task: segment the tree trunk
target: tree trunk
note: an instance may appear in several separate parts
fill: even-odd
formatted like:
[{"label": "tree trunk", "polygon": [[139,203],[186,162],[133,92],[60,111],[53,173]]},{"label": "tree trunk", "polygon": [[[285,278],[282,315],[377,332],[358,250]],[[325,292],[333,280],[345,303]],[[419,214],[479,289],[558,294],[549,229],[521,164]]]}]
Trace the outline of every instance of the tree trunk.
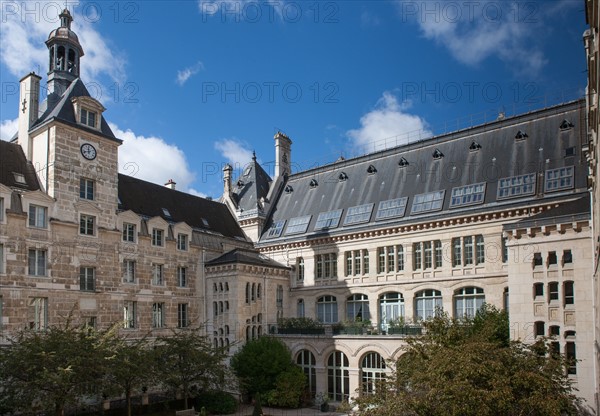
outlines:
[{"label": "tree trunk", "polygon": [[184,383],[183,386],[184,404],[186,411],[188,408],[188,387],[187,383]]},{"label": "tree trunk", "polygon": [[128,416],[132,416],[131,401],[131,388],[127,388],[126,391],[126,398],[127,414]]},{"label": "tree trunk", "polygon": [[64,416],[64,404],[60,403],[55,403],[55,416]]}]

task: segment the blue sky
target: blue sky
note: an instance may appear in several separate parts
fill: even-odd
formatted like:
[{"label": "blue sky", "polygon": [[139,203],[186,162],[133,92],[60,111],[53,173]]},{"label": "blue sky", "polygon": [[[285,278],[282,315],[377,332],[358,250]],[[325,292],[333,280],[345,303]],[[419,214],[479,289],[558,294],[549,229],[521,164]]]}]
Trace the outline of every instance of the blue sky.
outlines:
[{"label": "blue sky", "polygon": [[[584,96],[586,67],[582,36],[586,28],[583,0],[507,1],[233,1],[125,1],[67,2],[75,20],[73,26],[86,53],[81,62],[82,77],[91,93],[107,107],[104,115],[119,138],[123,139],[119,163],[122,172],[161,184],[172,178],[181,190],[217,198],[222,193],[221,168],[227,162],[239,168],[250,160],[253,149],[268,172],[274,165],[273,135],[280,129],[293,139],[292,160],[295,169],[304,169],[332,162],[340,156],[350,157],[490,120],[503,111],[509,115]],[[66,2],[0,1],[2,22],[0,26],[1,138],[7,141],[16,131],[19,79],[32,70],[46,78],[48,53],[44,41],[58,22],[56,15]]]}]

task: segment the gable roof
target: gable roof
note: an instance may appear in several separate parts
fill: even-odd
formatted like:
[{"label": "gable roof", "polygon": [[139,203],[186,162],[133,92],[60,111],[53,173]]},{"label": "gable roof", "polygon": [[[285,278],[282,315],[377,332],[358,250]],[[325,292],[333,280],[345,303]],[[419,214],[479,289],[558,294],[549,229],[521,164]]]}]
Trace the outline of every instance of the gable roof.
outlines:
[{"label": "gable roof", "polygon": [[[580,100],[382,151],[353,159],[338,161],[329,165],[295,174],[290,176],[260,239],[260,244],[270,244],[281,240],[292,241],[317,236],[333,235],[395,224],[401,224],[488,211],[502,207],[521,206],[541,201],[569,197],[587,192],[587,165],[582,149],[585,139],[585,104]],[[569,186],[552,189],[545,177],[562,168],[571,173]],[[520,190],[510,186],[529,180],[529,186]],[[463,195],[475,192],[478,187],[479,197],[470,201]],[[566,118],[573,126],[565,129],[559,127]],[[453,197],[453,191],[464,194]],[[387,215],[395,209],[396,215]],[[334,220],[327,221],[327,214]],[[322,221],[317,225],[320,213]]]},{"label": "gable roof", "polygon": [[290,269],[290,267],[285,266],[256,251],[252,250],[237,248],[205,263],[206,266],[212,266],[224,264],[238,263],[256,265],[284,269]]},{"label": "gable roof", "polygon": [[[40,185],[34,167],[30,162],[28,162],[20,145],[0,140],[0,183],[11,188],[21,189],[31,191],[40,190]],[[20,183],[14,173],[23,175],[25,182]]]},{"label": "gable roof", "polygon": [[41,103],[39,111],[40,116],[37,121],[33,124],[30,130],[40,127],[54,120],[58,120],[64,123],[69,124],[83,130],[86,130],[93,134],[99,134],[104,137],[121,143],[122,141],[117,139],[103,116],[100,117],[100,131],[88,127],[82,124],[77,123],[75,116],[72,99],[76,97],[91,97],[91,96],[85,85],[79,77],[72,82],[64,93],[60,96],[53,94],[49,95],[48,98]]},{"label": "gable roof", "polygon": [[254,155],[252,161],[247,165],[242,173],[232,185],[233,190],[233,197],[238,207],[243,212],[250,213],[261,209],[258,204],[261,199],[267,197],[272,179],[265,171],[257,161]]},{"label": "gable roof", "polygon": [[172,224],[184,222],[193,228],[220,234],[227,237],[245,239],[243,232],[225,204],[192,195],[125,175],[118,174],[118,185],[119,209],[123,211],[130,210],[146,218],[159,217]]}]

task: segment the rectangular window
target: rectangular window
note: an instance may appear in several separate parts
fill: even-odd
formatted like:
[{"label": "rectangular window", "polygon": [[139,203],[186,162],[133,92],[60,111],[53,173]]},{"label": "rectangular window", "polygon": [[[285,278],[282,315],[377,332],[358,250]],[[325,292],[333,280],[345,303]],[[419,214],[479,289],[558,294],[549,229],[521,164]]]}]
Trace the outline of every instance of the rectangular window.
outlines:
[{"label": "rectangular window", "polygon": [[546,170],[545,175],[545,192],[551,192],[566,189],[571,189],[574,185],[574,166],[569,166],[556,169]]},{"label": "rectangular window", "polygon": [[123,311],[124,327],[126,329],[134,329],[136,326],[137,302],[133,301],[124,301]]},{"label": "rectangular window", "polygon": [[79,277],[80,275],[80,291],[95,291],[95,268],[91,267],[81,267]]},{"label": "rectangular window", "polygon": [[474,205],[483,203],[485,194],[486,187],[486,183],[480,183],[476,184],[460,187],[456,187],[452,189],[450,205],[450,208],[453,208],[463,206]]},{"label": "rectangular window", "polygon": [[400,245],[396,247],[397,259],[396,263],[397,269],[397,271],[403,271],[404,269],[404,252],[403,247],[404,246]]},{"label": "rectangular window", "polygon": [[355,251],[354,252],[354,267],[353,274],[356,275],[360,275],[361,271],[361,251],[359,250]]},{"label": "rectangular window", "polygon": [[345,252],[346,264],[345,276],[349,276],[352,275],[352,269],[353,263],[352,252],[350,251]]},{"label": "rectangular window", "polygon": [[182,266],[178,266],[180,267],[177,267],[177,283],[178,287],[187,287],[187,268]]},{"label": "rectangular window", "polygon": [[43,330],[47,329],[48,325],[48,298],[35,297],[37,298],[31,298],[29,302],[29,328],[35,330]]},{"label": "rectangular window", "polygon": [[535,336],[544,336],[545,334],[545,323],[542,321],[538,321],[536,322],[535,323],[535,329],[534,327]]},{"label": "rectangular window", "polygon": [[369,272],[369,253],[367,249],[363,250],[363,269],[362,273],[364,274],[368,274]]},{"label": "rectangular window", "polygon": [[86,235],[91,236],[95,235],[95,217],[90,215],[82,214],[80,216],[80,234],[82,235]]},{"label": "rectangular window", "polygon": [[386,260],[385,248],[380,246],[377,250],[378,260],[378,265],[377,272],[381,274],[381,273],[385,273],[385,265],[386,263],[385,258]]},{"label": "rectangular window", "polygon": [[344,221],[344,225],[358,224],[368,222],[370,219],[374,204],[371,203],[358,206],[349,207]]},{"label": "rectangular window", "polygon": [[280,237],[281,234],[283,230],[283,228],[285,224],[285,220],[281,220],[273,223],[267,232],[266,238],[273,238]]},{"label": "rectangular window", "polygon": [[550,282],[549,284],[548,282],[549,301],[558,300],[559,298],[559,289],[558,282]]},{"label": "rectangular window", "polygon": [[153,275],[152,283],[153,285],[157,285],[161,286],[164,285],[163,266],[162,264],[152,264],[152,277]]},{"label": "rectangular window", "polygon": [[285,235],[288,235],[305,233],[307,229],[311,219],[311,215],[307,215],[309,216],[298,217],[290,219],[286,228]]},{"label": "rectangular window", "polygon": [[389,246],[386,248],[387,252],[387,272],[392,274],[395,270],[395,247],[393,246]]},{"label": "rectangular window", "polygon": [[80,199],[94,200],[94,192],[95,182],[92,180],[84,178],[80,178]]},{"label": "rectangular window", "polygon": [[152,233],[152,245],[155,246],[162,247],[164,243],[164,231],[161,229],[153,228]]},{"label": "rectangular window", "polygon": [[574,303],[574,282],[572,281],[565,281],[564,284],[563,290],[564,296],[564,304],[567,305],[573,305]]},{"label": "rectangular window", "polygon": [[548,265],[557,265],[558,263],[557,255],[555,251],[550,251],[548,254]]},{"label": "rectangular window", "polygon": [[[316,230],[324,230],[338,227],[342,213],[342,209],[338,210],[325,212],[319,214],[314,228]],[[289,234],[289,225],[287,234]]]},{"label": "rectangular window", "polygon": [[163,328],[165,323],[164,318],[164,314],[165,308],[164,303],[153,303],[152,310],[152,327],[155,328]]},{"label": "rectangular window", "polygon": [[413,266],[414,270],[418,270],[422,269],[422,247],[421,243],[413,243]]},{"label": "rectangular window", "polygon": [[123,223],[123,230],[122,237],[123,241],[128,242],[135,242],[136,232],[136,225],[134,224],[127,223]]},{"label": "rectangular window", "polygon": [[80,122],[82,124],[95,128],[96,126],[96,113],[94,112],[89,111],[85,109],[81,109]]},{"label": "rectangular window", "polygon": [[183,328],[188,327],[188,304],[178,304],[178,328]]},{"label": "rectangular window", "polygon": [[304,279],[304,270],[305,266],[304,264],[304,260],[302,257],[298,257],[296,261],[297,271],[297,281],[302,282]]},{"label": "rectangular window", "polygon": [[452,241],[452,263],[453,267],[459,266],[462,265],[462,245],[461,238],[453,238]]},{"label": "rectangular window", "polygon": [[31,276],[46,276],[47,254],[47,250],[37,249],[29,249],[28,254],[28,274]]},{"label": "rectangular window", "polygon": [[502,261],[503,263],[507,263],[508,261],[508,251],[507,238],[502,236],[501,241],[502,257]]},{"label": "rectangular window", "polygon": [[428,241],[423,243],[424,250],[425,256],[425,266],[424,264],[425,269],[433,268],[432,267],[432,262],[433,256],[432,249],[432,245],[430,241]]},{"label": "rectangular window", "polygon": [[390,218],[400,217],[404,216],[407,204],[408,198],[406,197],[401,198],[383,201],[379,203],[377,211],[375,221]]},{"label": "rectangular window", "polygon": [[484,263],[485,259],[485,250],[484,239],[482,235],[477,235],[476,237],[475,235],[476,247],[476,264],[480,264]]},{"label": "rectangular window", "polygon": [[474,255],[473,246],[473,238],[470,236],[468,236],[463,238],[464,246],[464,265],[472,265],[473,263],[473,253]]},{"label": "rectangular window", "polygon": [[31,204],[29,206],[29,226],[39,228],[47,228],[47,208]]},{"label": "rectangular window", "polygon": [[537,252],[535,253],[534,254],[533,261],[533,265],[534,267],[543,265],[543,261],[541,253]]},{"label": "rectangular window", "polygon": [[567,361],[567,373],[570,375],[577,375],[577,369],[576,346],[575,342],[565,342],[565,357]]},{"label": "rectangular window", "polygon": [[571,250],[564,250],[563,253],[563,265],[566,264],[571,264],[573,261],[572,253]]},{"label": "rectangular window", "polygon": [[181,251],[187,251],[188,249],[188,235],[184,234],[178,234],[177,239],[177,249]]},{"label": "rectangular window", "polygon": [[437,191],[423,194],[419,194],[414,196],[413,205],[412,204],[411,214],[414,214],[426,212],[437,211],[442,209],[445,192],[445,190],[440,190],[442,191]]},{"label": "rectangular window", "polygon": [[[2,274],[6,272],[5,269],[4,252],[4,248],[3,244],[0,244],[0,274]],[[0,325],[1,327],[1,323],[0,321]]]},{"label": "rectangular window", "polygon": [[534,298],[543,297],[544,295],[544,284],[542,283],[535,283],[534,286]]},{"label": "rectangular window", "polygon": [[4,204],[4,198],[0,198],[0,222],[4,221],[4,211],[5,213]]},{"label": "rectangular window", "polygon": [[322,255],[316,255],[315,258],[315,264],[316,278],[318,279],[323,278],[323,263],[324,263]]},{"label": "rectangular window", "polygon": [[127,283],[134,283],[135,281],[135,276],[136,262],[133,260],[124,260],[123,265],[123,281]]},{"label": "rectangular window", "polygon": [[436,240],[434,241],[435,259],[435,267],[438,268],[442,267],[442,262],[443,256],[442,249],[442,245],[440,240]]},{"label": "rectangular window", "polygon": [[503,178],[499,179],[498,183],[497,198],[501,199],[518,197],[527,195],[531,195],[535,193],[536,177],[535,173]]}]

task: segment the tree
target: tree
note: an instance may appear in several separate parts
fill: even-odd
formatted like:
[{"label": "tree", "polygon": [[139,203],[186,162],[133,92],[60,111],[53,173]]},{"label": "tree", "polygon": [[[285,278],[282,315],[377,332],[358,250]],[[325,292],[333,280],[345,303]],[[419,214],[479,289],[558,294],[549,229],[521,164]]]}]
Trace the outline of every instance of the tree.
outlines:
[{"label": "tree", "polygon": [[120,337],[115,337],[112,341],[110,347],[111,355],[107,361],[106,389],[106,393],[125,394],[127,411],[128,416],[132,415],[131,402],[131,397],[135,390],[147,385],[152,382],[153,374],[148,365],[153,353],[145,338],[130,340]]},{"label": "tree", "polygon": [[10,341],[10,347],[0,349],[0,383],[2,390],[0,401],[2,410],[13,412],[35,412],[53,410],[57,416],[63,415],[66,407],[79,404],[82,397],[89,394],[90,389],[97,386],[104,372],[106,359],[108,355],[107,342],[112,335],[108,332],[99,332],[87,327],[78,328],[72,326],[69,318],[64,326],[53,326],[44,331],[37,331],[28,329],[19,331]]},{"label": "tree", "polygon": [[224,362],[226,356],[224,348],[215,349],[205,336],[200,335],[197,330],[189,329],[188,330],[174,331],[172,335],[157,339],[155,351],[156,357],[156,371],[159,375],[158,381],[166,387],[175,392],[182,392],[186,409],[188,405],[188,401],[192,387],[196,387],[201,391],[222,388],[227,376],[227,368]]},{"label": "tree", "polygon": [[473,320],[453,320],[443,313],[425,324],[426,335],[409,339],[407,351],[397,362],[394,374],[376,390],[375,395],[359,398],[358,402],[365,415],[521,415],[529,414],[550,415],[577,414],[578,403],[572,391],[563,358],[551,356],[544,340],[532,345],[509,340],[507,314],[492,307],[484,306],[483,310]]},{"label": "tree", "polygon": [[[231,360],[231,367],[240,380],[243,391],[254,397],[259,394],[263,397],[273,397],[277,400],[281,399],[282,403],[291,407],[298,407],[290,404],[298,403],[304,390],[305,377],[302,373],[304,383],[298,383],[299,368],[293,363],[289,349],[279,340],[272,337],[264,336],[254,340],[248,341],[241,350],[234,355]],[[287,392],[279,391],[283,389],[289,390]]]}]

